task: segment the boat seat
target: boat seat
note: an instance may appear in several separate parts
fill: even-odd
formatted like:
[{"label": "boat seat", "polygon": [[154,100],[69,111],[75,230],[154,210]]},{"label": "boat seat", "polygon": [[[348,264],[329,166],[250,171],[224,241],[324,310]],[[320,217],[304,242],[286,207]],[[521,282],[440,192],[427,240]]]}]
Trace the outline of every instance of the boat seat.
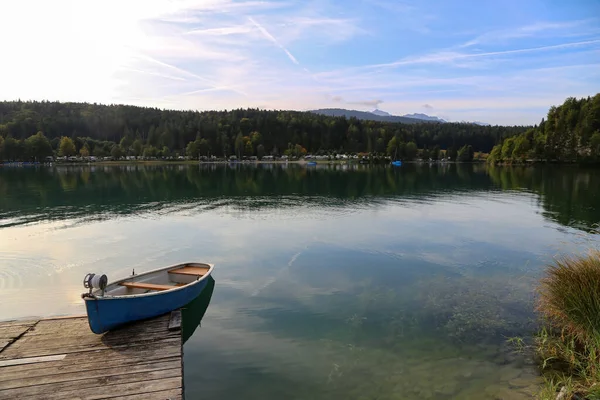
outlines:
[{"label": "boat seat", "polygon": [[149,283],[141,282],[123,282],[119,285],[124,286],[130,288],[147,289],[160,291],[172,289],[178,286],[173,285],[166,285]]},{"label": "boat seat", "polygon": [[186,266],[184,267],[168,271],[171,274],[178,274],[189,275],[202,276],[206,274],[209,270],[211,268],[207,267],[202,267]]}]

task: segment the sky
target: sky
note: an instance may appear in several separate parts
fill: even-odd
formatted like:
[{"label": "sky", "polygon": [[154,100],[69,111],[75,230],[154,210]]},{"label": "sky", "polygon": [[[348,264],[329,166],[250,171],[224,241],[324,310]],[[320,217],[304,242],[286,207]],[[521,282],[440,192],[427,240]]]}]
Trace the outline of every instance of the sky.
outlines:
[{"label": "sky", "polygon": [[505,0],[501,1],[391,0],[85,0],[2,0],[0,30],[3,57],[0,61],[0,100],[49,100],[128,104],[173,109],[214,110],[241,108],[290,109],[344,108],[368,111],[378,108],[394,114],[424,113],[453,121],[481,121],[493,124],[517,125],[538,123],[551,105],[559,105],[568,97],[590,96],[600,92],[600,0]]}]

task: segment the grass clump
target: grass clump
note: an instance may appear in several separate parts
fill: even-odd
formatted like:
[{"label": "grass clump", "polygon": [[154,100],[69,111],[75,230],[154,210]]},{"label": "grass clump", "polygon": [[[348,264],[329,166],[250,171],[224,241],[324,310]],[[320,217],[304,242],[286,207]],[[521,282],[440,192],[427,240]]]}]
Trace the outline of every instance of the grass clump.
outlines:
[{"label": "grass clump", "polygon": [[558,392],[563,400],[574,399],[600,399],[600,252],[593,251],[587,256],[561,258],[548,268],[545,276],[540,283],[537,309],[545,321],[545,325],[537,336],[537,353],[547,384],[540,396],[542,398],[556,398]]}]

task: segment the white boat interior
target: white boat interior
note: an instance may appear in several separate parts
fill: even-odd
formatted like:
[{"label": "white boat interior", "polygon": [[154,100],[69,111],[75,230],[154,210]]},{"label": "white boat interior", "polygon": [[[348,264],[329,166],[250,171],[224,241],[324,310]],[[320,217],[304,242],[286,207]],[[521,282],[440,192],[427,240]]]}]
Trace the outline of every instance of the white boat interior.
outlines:
[{"label": "white boat interior", "polygon": [[[106,286],[104,297],[117,296],[124,296],[137,295],[174,289],[194,282],[211,273],[212,265],[200,263],[187,263],[148,272],[132,276],[112,283]],[[100,295],[98,291],[93,294]]]}]

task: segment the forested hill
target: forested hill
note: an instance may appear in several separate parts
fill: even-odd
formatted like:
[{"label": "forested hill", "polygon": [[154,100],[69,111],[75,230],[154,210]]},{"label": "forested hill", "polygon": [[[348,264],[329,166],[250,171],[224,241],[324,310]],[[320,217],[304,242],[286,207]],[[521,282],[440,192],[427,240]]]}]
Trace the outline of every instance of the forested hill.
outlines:
[{"label": "forested hill", "polygon": [[0,136],[11,139],[11,155],[4,154],[4,159],[22,159],[27,156],[12,142],[25,139],[39,132],[49,139],[56,152],[60,136],[74,138],[77,154],[85,145],[92,155],[107,155],[113,145],[118,144],[124,154],[140,155],[148,150],[146,154],[155,154],[163,150],[183,154],[190,143],[195,143],[193,153],[220,156],[243,155],[280,154],[290,150],[301,152],[375,152],[384,153],[389,150],[390,141],[394,139],[394,150],[412,142],[419,148],[457,149],[470,144],[474,151],[488,152],[505,137],[513,136],[525,131],[528,127],[479,126],[470,124],[430,123],[403,124],[325,116],[306,112],[247,109],[201,112],[164,110],[131,106],[77,103],[0,101]]},{"label": "forested hill", "polygon": [[527,160],[535,160],[565,162],[600,162],[600,92],[592,97],[577,99],[570,96],[561,106],[553,106],[548,110],[547,118],[542,120],[540,124],[515,137],[506,138],[492,149],[488,162],[521,162]]},{"label": "forested hill", "polygon": [[331,108],[327,109],[309,110],[313,113],[327,116],[338,117],[344,117],[349,118],[353,117],[360,120],[368,120],[385,122],[411,124],[418,123],[422,123],[426,120],[416,118],[412,118],[404,116],[386,115],[376,114],[372,112],[368,112],[335,108]]}]

